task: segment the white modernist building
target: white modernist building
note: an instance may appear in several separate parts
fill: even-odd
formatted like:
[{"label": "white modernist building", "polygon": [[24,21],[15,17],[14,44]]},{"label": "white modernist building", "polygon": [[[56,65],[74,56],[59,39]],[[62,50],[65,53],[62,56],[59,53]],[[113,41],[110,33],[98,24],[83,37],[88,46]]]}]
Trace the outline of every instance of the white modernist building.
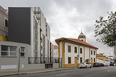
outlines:
[{"label": "white modernist building", "polygon": [[81,31],[81,33],[78,38],[79,39],[68,38],[64,38],[64,37],[56,39],[56,41],[58,45],[59,58],[63,58],[59,60],[59,66],[62,67],[72,67],[77,66],[81,63],[87,61],[85,62],[90,62],[92,65],[94,62],[98,62],[96,60],[96,56],[97,50],[98,48],[87,43],[86,42],[86,37]]},{"label": "white modernist building", "polygon": [[58,49],[57,45],[54,45],[53,53],[53,57],[56,58],[58,58]]},{"label": "white modernist building", "polygon": [[47,22],[46,23],[46,19],[43,14],[40,8],[38,7],[9,7],[9,36],[8,40],[10,41],[24,43],[29,44],[31,47],[31,56],[29,57],[40,57],[42,59],[41,62],[46,61],[42,60],[46,58],[44,57],[50,57],[50,28]]}]

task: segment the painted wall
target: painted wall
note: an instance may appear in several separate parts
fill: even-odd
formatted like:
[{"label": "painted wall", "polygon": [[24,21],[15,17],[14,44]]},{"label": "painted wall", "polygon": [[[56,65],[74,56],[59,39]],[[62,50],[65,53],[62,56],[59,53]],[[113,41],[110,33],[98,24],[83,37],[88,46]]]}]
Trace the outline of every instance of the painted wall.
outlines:
[{"label": "painted wall", "polygon": [[8,40],[6,36],[7,35],[8,37],[8,27],[5,27],[5,19],[9,20],[8,19],[8,15],[7,10],[6,10],[2,7],[0,5],[0,40],[3,41],[7,41]]},{"label": "painted wall", "polygon": [[5,37],[0,35],[0,40],[3,41],[8,41],[8,38]]},{"label": "painted wall", "polygon": [[85,60],[88,59],[89,59],[89,47],[85,47]]},{"label": "painted wall", "polygon": [[53,57],[58,57],[58,49],[54,49],[53,52]]},{"label": "painted wall", "polygon": [[62,42],[60,42],[60,58],[62,58]]},{"label": "painted wall", "polygon": [[23,43],[30,44],[31,44],[31,40],[30,42],[31,37],[30,32],[31,34],[30,19],[31,21],[30,17],[31,19],[30,15],[30,11],[31,11],[29,7],[24,7],[26,8],[22,7],[18,8],[20,7],[10,7],[8,8],[9,10],[9,15],[8,13],[9,17],[8,16],[9,20],[8,18],[9,22],[9,30],[8,34],[9,36],[8,40],[10,41]]},{"label": "painted wall", "polygon": [[[94,60],[95,57],[95,63],[97,60],[96,61],[96,56],[97,50],[96,49],[85,46],[81,45],[73,44],[74,43],[65,42],[64,44],[65,46],[65,50],[64,48],[65,52],[64,50],[65,54],[65,55],[64,59],[65,57],[64,61],[65,59],[64,63],[65,63],[64,67],[71,67],[76,66],[75,63],[76,65],[75,60],[75,56],[76,58],[78,54],[79,56],[79,58],[77,58],[77,67],[80,63],[80,59],[82,56],[82,62],[85,62],[87,58],[88,59],[89,59],[90,62],[93,66]],[[62,42],[60,42],[60,57],[62,57]],[[71,46],[71,53],[69,52],[68,51],[68,45]],[[68,57],[71,57],[71,63],[68,63]],[[74,48],[75,47],[77,47],[77,53],[75,53]],[[80,52],[80,48],[82,48],[82,55]],[[91,53],[91,49],[92,51],[92,56]],[[94,56],[94,52],[95,50],[95,54]],[[92,61],[91,59],[92,57]]]},{"label": "painted wall", "polygon": [[59,68],[59,63],[53,63],[53,68]]},{"label": "painted wall", "polygon": [[106,60],[106,57],[104,56],[102,57],[98,56],[95,58],[99,59]]},{"label": "painted wall", "polygon": [[[19,48],[21,47],[25,47],[25,56],[24,57],[20,57],[20,70],[27,70],[28,60],[28,56],[32,55],[30,53],[30,45],[20,43],[12,42],[4,41],[0,41],[0,71],[5,71],[3,72],[8,71],[18,71],[18,68],[19,64],[18,66],[19,60]],[[16,56],[2,56],[1,53],[1,45],[12,46],[16,46],[17,47],[16,50]]]},{"label": "painted wall", "polygon": [[[78,51],[78,45],[73,44],[66,42],[65,43],[65,64],[68,64],[68,57],[71,57],[71,64],[75,64],[75,57],[77,57]],[[68,52],[68,45],[72,46],[71,47],[71,53]],[[74,47],[77,47],[77,53],[74,52]],[[81,54],[81,56],[82,56],[82,55]]]},{"label": "painted wall", "polygon": [[[30,51],[31,53],[31,46],[27,44],[20,43],[14,42],[4,41],[0,41],[0,72],[6,72],[11,71],[9,72],[14,71],[16,71],[14,72],[18,71],[18,66],[21,66],[20,67],[20,71],[33,70],[41,69],[45,69],[45,64],[28,64],[28,57],[32,56],[31,55]],[[17,47],[16,52],[16,56],[2,56],[1,53],[1,45],[12,46],[16,46]],[[19,48],[21,47],[25,47],[25,56],[24,57],[20,57],[19,59]],[[53,63],[53,68],[58,68],[58,63]],[[20,61],[20,65],[19,65],[19,61]]]},{"label": "painted wall", "polygon": [[[92,62],[94,62],[94,57],[96,62],[96,56],[97,50],[92,48],[90,48],[90,60],[92,57]],[[92,51],[92,56],[91,53],[91,49]],[[95,54],[94,56],[94,52],[95,50]]]}]

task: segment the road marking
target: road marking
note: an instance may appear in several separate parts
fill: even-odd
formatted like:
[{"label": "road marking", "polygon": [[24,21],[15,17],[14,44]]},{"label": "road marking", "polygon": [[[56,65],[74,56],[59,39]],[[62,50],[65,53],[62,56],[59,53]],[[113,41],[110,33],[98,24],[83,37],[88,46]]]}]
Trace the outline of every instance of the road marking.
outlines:
[{"label": "road marking", "polygon": [[66,73],[57,75],[55,76],[60,76],[69,74],[70,73]]},{"label": "road marking", "polygon": [[110,70],[106,71],[108,72],[112,71]]}]

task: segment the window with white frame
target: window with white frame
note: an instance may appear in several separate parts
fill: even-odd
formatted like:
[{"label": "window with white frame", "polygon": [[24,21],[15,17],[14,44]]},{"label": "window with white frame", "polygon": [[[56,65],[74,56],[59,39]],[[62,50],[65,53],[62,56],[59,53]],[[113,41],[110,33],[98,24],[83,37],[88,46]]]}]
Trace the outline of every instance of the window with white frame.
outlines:
[{"label": "window with white frame", "polygon": [[21,47],[20,52],[20,54],[23,58],[25,55],[25,47]]},{"label": "window with white frame", "polygon": [[11,46],[1,45],[1,56],[16,56],[16,48],[18,47],[14,46]]}]

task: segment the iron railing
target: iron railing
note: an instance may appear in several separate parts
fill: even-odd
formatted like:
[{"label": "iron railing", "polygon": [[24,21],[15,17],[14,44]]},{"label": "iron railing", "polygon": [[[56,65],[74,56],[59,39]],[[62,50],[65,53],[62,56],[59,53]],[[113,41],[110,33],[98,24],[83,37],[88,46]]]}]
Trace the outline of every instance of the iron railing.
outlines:
[{"label": "iron railing", "polygon": [[60,58],[47,57],[28,57],[28,64],[46,64],[55,63],[59,63],[59,60]]}]

